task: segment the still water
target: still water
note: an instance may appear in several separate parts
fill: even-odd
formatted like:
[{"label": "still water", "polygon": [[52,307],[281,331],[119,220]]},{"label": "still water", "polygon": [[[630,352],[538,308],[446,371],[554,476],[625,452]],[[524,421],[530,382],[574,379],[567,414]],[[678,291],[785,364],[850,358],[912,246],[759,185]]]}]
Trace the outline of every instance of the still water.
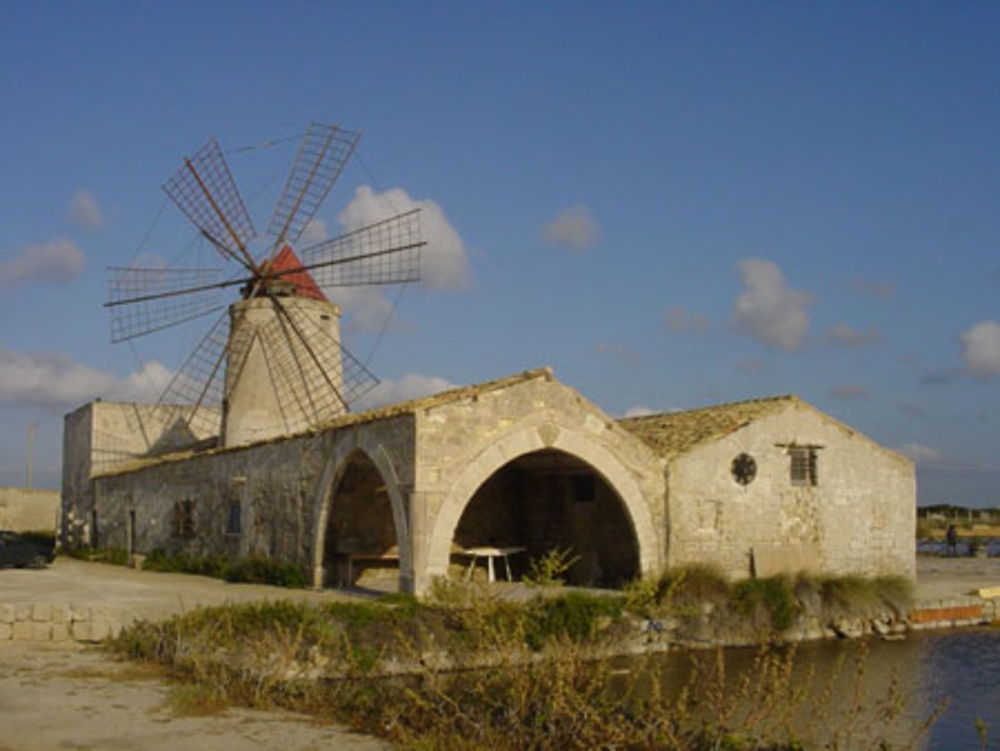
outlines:
[{"label": "still water", "polygon": [[[823,748],[838,728],[843,729],[848,708],[856,700],[869,707],[898,688],[905,708],[888,736],[893,748],[912,748],[924,751],[949,751],[982,748],[977,719],[986,726],[987,748],[1000,750],[1000,630],[969,629],[957,631],[913,634],[899,641],[873,640],[865,644],[854,641],[823,642],[798,645],[793,681],[810,686],[802,718],[809,731],[799,731],[810,748]],[[726,673],[736,685],[742,675],[754,670],[755,650],[725,650]],[[690,667],[685,656],[674,654],[663,657],[670,664],[664,672],[683,681]],[[871,744],[859,739],[845,744],[842,735],[839,747],[867,749]],[[920,731],[926,720],[936,714],[937,719],[927,732]],[[866,722],[863,718],[850,724],[858,727]],[[880,731],[885,726],[876,721],[873,726]],[[864,665],[860,679],[856,665]]]}]

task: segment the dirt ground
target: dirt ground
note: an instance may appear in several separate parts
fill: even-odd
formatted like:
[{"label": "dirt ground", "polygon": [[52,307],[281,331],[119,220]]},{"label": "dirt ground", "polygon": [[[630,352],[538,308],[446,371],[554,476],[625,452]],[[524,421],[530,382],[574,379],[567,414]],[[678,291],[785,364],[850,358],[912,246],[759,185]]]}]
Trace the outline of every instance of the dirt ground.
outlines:
[{"label": "dirt ground", "polygon": [[332,726],[317,724],[307,717],[283,712],[232,709],[211,716],[185,716],[176,714],[169,700],[171,687],[153,669],[130,663],[118,662],[92,648],[57,646],[0,642],[0,751],[58,751],[69,749],[96,751],[158,751],[170,749],[197,749],[201,751],[244,751],[279,748],[285,751],[341,749],[348,751],[373,751],[390,748],[381,741]]}]

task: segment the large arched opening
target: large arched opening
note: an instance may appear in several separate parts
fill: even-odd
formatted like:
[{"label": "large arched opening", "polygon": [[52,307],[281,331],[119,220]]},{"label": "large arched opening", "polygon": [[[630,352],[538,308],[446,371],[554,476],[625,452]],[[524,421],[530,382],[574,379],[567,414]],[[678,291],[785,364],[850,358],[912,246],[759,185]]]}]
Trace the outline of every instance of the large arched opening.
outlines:
[{"label": "large arched opening", "polygon": [[348,456],[333,482],[321,530],[323,586],[342,587],[361,586],[378,590],[396,590],[399,584],[400,549],[391,488],[374,462],[365,452],[358,450]]},{"label": "large arched opening", "polygon": [[475,490],[462,512],[454,529],[451,558],[454,565],[469,563],[469,550],[511,551],[499,563],[498,578],[505,578],[507,562],[515,580],[524,575],[532,559],[538,559],[553,551],[568,551],[573,563],[564,574],[565,583],[576,586],[618,587],[640,575],[640,549],[633,523],[622,499],[601,473],[581,458],[556,449],[544,448],[523,454],[499,467]]}]

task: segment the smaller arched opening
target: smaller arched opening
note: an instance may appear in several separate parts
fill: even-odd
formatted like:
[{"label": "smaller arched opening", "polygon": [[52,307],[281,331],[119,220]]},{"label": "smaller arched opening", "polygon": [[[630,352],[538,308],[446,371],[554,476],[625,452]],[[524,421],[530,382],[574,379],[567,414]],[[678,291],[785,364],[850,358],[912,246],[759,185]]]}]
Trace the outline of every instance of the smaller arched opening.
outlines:
[{"label": "smaller arched opening", "polygon": [[348,459],[332,489],[323,545],[323,566],[326,576],[325,586],[358,586],[387,591],[396,590],[398,583],[400,555],[389,489],[377,467],[365,453],[356,450]]},{"label": "smaller arched opening", "polygon": [[479,486],[464,509],[455,528],[452,551],[455,562],[469,559],[464,551],[488,548],[518,551],[508,557],[513,579],[520,578],[527,570],[531,559],[537,559],[555,550],[568,551],[575,561],[564,575],[565,583],[576,586],[618,587],[640,575],[639,546],[633,526],[623,501],[601,474],[583,460],[558,450],[544,449],[525,454],[503,465]]}]

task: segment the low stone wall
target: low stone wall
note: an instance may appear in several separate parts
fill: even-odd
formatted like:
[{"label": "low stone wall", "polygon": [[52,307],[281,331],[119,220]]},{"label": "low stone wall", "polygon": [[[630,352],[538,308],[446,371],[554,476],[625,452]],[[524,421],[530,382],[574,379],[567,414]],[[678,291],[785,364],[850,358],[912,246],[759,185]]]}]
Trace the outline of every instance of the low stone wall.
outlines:
[{"label": "low stone wall", "polygon": [[118,634],[125,623],[133,619],[129,616],[103,607],[39,603],[0,604],[0,641],[67,642],[95,643]]}]

